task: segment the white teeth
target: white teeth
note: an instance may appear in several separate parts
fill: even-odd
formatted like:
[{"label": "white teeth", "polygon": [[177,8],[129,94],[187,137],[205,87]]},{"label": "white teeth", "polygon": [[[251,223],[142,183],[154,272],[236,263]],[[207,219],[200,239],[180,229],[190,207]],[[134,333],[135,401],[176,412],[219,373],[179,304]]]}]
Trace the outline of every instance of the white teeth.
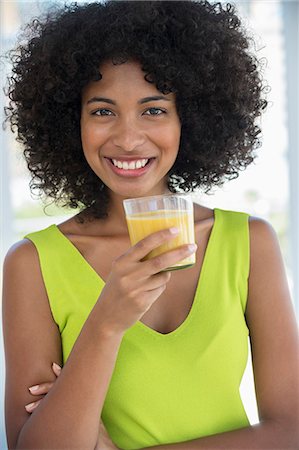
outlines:
[{"label": "white teeth", "polygon": [[131,170],[138,169],[145,166],[148,161],[148,159],[144,159],[136,161],[132,161],[129,163],[125,161],[123,162],[113,159],[113,164],[119,168],[126,170]]}]

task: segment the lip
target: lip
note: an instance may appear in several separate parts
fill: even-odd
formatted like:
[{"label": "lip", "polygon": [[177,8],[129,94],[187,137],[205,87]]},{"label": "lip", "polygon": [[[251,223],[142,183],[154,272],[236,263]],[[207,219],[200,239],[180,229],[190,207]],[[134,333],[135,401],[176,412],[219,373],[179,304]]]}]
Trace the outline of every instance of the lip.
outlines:
[{"label": "lip", "polygon": [[[105,159],[108,165],[114,173],[120,176],[125,177],[139,177],[147,173],[153,164],[156,158],[142,158],[145,159],[150,159],[150,160],[147,164],[147,165],[139,169],[132,169],[124,170],[126,169],[121,169],[115,166],[114,165],[110,159],[110,158],[105,157]],[[132,160],[136,160],[136,156],[135,159],[129,159]],[[128,159],[125,161],[129,161]]]}]

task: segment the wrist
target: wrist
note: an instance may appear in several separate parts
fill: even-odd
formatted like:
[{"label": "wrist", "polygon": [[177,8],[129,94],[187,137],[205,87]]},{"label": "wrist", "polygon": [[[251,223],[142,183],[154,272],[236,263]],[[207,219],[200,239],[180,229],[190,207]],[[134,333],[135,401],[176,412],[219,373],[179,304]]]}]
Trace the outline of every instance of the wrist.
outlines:
[{"label": "wrist", "polygon": [[103,323],[101,323],[99,327],[99,332],[102,339],[107,340],[119,340],[121,341],[125,332],[124,330],[120,330],[114,325],[112,325],[107,322]]}]

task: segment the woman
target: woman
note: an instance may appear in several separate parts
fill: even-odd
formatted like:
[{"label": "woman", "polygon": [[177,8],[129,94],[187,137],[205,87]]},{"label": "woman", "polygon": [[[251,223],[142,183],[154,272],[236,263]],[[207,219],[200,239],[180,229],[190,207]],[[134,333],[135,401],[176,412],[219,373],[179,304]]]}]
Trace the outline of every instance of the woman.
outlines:
[{"label": "woman", "polygon": [[[6,358],[6,423],[9,448],[141,449],[151,447],[175,449],[292,449],[299,448],[298,428],[298,335],[280,252],[274,231],[267,222],[244,213],[210,209],[194,203],[194,220],[197,249],[184,246],[147,261],[142,260],[151,250],[175,236],[171,229],[154,233],[134,246],[130,244],[122,202],[126,198],[183,191],[192,192],[198,187],[206,190],[238,175],[239,171],[253,161],[260,131],[255,122],[265,107],[257,59],[248,52],[248,40],[232,6],[212,5],[206,1],[194,2],[141,2],[109,1],[105,3],[66,6],[31,24],[28,40],[13,53],[14,68],[8,91],[11,101],[6,113],[24,146],[24,154],[33,178],[31,186],[80,212],[64,222],[28,235],[9,250],[4,265],[3,321]],[[248,333],[251,345],[260,424],[251,427],[239,396],[239,386],[246,363]],[[161,271],[196,251],[196,264],[192,268],[171,273]]]}]

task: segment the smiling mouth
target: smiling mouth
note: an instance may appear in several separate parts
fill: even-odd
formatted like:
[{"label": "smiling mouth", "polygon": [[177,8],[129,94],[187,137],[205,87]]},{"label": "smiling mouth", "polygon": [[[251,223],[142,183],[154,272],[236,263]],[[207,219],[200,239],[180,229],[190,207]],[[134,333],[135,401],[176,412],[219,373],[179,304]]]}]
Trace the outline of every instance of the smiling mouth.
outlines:
[{"label": "smiling mouth", "polygon": [[[109,166],[115,174],[125,177],[137,177],[142,175],[146,173],[152,165],[154,161],[157,158],[142,158],[144,159],[148,159],[148,160],[144,166],[139,168],[120,168],[114,165],[114,164],[111,158],[104,157],[107,162]],[[134,160],[128,161],[121,161],[122,163],[127,162],[128,164],[133,161],[137,161],[137,159]],[[141,161],[141,159],[138,160]]]},{"label": "smiling mouth", "polygon": [[[110,160],[116,167],[127,170],[133,170],[141,168],[148,164],[152,158],[148,157],[150,158],[142,158],[126,160],[114,158],[109,158]],[[122,166],[121,168],[119,164],[120,162],[123,167]],[[135,164],[132,165],[133,161]],[[131,164],[131,167],[128,166]]]}]

